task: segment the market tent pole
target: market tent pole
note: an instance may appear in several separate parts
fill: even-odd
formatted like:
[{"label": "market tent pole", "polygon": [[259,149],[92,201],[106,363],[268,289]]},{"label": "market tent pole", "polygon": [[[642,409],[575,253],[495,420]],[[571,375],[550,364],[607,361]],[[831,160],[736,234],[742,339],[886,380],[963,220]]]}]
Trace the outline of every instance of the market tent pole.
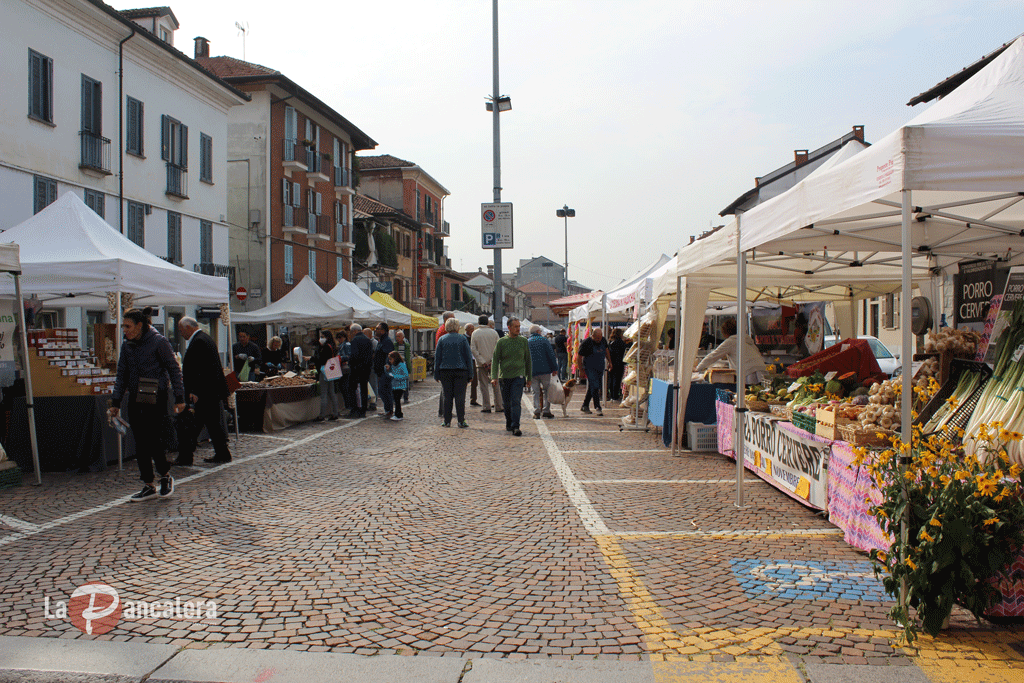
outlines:
[{"label": "market tent pole", "polygon": [[[909,448],[912,443],[912,408],[913,388],[912,373],[906,359],[909,352],[912,358],[911,301],[912,288],[911,275],[911,190],[902,189],[902,227],[902,264],[901,309],[902,344],[901,355],[904,369],[901,375],[902,394],[901,399],[901,437],[904,447]],[[909,508],[906,481],[902,475],[904,454],[902,450],[898,455],[901,459],[900,464],[902,496],[904,510],[900,526],[900,561],[904,562],[909,532]],[[906,574],[901,577],[899,602],[901,609],[906,610],[908,590]]]},{"label": "market tent pole", "polygon": [[[602,310],[601,327],[603,335],[607,335],[608,332],[606,328],[607,322],[607,294],[602,294]],[[607,361],[601,365],[604,369],[602,387],[602,399],[605,404],[607,403],[608,376]],[[607,345],[607,339],[605,339],[606,343]],[[639,372],[638,374],[638,381],[639,379]]]},{"label": "market tent pole", "polygon": [[[120,354],[122,342],[122,330],[121,326],[122,316],[122,310],[121,291],[119,286],[116,291],[116,298],[117,302],[116,307],[115,334],[118,363],[120,362]],[[118,445],[118,472],[123,471],[123,438],[121,432],[118,431],[117,441]]]},{"label": "market tent pole", "polygon": [[736,406],[736,433],[734,449],[737,465],[736,477],[737,481],[736,498],[736,507],[744,508],[744,498],[745,422],[746,415],[745,398],[745,385],[746,379],[744,371],[747,327],[746,314],[746,252],[742,250],[741,212],[736,212],[737,232],[737,258],[738,262],[736,330],[737,338]]},{"label": "market tent pole", "polygon": [[686,343],[682,323],[683,319],[682,298],[682,278],[677,275],[676,280],[676,343],[674,369],[674,383],[676,387],[676,395],[675,399],[676,409],[673,413],[672,429],[674,430],[672,436],[672,453],[674,456],[678,452],[684,416],[680,411],[682,374],[681,375],[682,359],[682,350]]},{"label": "market tent pole", "polygon": [[33,465],[36,477],[36,485],[41,485],[41,467],[39,459],[36,429],[35,427],[34,402],[32,386],[31,368],[27,338],[26,322],[24,312],[24,301],[21,286],[20,273],[13,273],[14,277],[16,293],[18,322],[21,332],[21,343],[23,354],[23,365],[25,377],[26,401],[27,416]]}]

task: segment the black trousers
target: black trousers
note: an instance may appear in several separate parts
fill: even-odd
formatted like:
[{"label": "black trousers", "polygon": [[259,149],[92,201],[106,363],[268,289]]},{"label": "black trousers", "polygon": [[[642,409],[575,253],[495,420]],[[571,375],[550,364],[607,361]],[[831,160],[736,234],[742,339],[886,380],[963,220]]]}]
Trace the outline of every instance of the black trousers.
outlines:
[{"label": "black trousers", "polygon": [[367,411],[368,401],[368,385],[370,373],[369,369],[364,370],[354,370],[350,376],[353,383],[352,392],[355,396],[356,401],[355,410],[361,415],[365,415]]},{"label": "black trousers", "polygon": [[161,435],[164,418],[167,413],[167,391],[159,391],[156,404],[138,403],[128,398],[127,419],[133,435],[141,481],[147,484],[154,483],[154,465],[157,475],[164,477],[171,468],[165,456],[165,448]]},{"label": "black trousers", "polygon": [[222,418],[222,401],[205,398],[200,398],[193,407],[194,413],[193,419],[180,421],[178,437],[179,445],[177,463],[182,464],[192,463],[198,437],[204,425],[205,426],[215,449],[215,457],[219,459],[227,459],[231,457],[228,445],[228,439]]},{"label": "black trousers", "polygon": [[453,404],[457,418],[459,422],[465,421],[465,397],[468,380],[467,371],[456,369],[442,369],[437,372],[442,386],[443,410],[442,416],[445,423],[451,423]]}]

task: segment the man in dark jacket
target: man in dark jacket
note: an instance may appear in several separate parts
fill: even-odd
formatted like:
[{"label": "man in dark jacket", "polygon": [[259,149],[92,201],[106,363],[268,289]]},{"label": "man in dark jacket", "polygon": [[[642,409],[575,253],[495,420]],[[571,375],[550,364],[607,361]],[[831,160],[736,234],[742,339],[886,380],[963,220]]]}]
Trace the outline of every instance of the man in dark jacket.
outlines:
[{"label": "man in dark jacket", "polygon": [[372,368],[377,378],[376,395],[382,399],[384,410],[383,419],[390,419],[394,413],[394,399],[391,384],[391,378],[385,371],[385,365],[389,363],[388,356],[396,348],[388,335],[389,327],[386,322],[380,322],[375,329],[378,342],[373,353],[373,364]]},{"label": "man in dark jacket", "polygon": [[554,339],[554,348],[558,369],[559,378],[564,382],[567,378],[568,359],[567,348],[567,342],[568,340],[565,329],[560,329]]},{"label": "man in dark jacket", "polygon": [[228,397],[229,392],[216,344],[208,334],[202,331],[194,318],[184,317],[178,322],[178,332],[187,343],[182,362],[182,371],[185,394],[195,418],[179,420],[179,452],[176,465],[192,465],[197,436],[205,424],[214,448],[214,457],[204,459],[209,463],[224,463],[232,461],[228,445],[228,439],[222,419],[222,401]]},{"label": "man in dark jacket", "polygon": [[347,416],[351,418],[361,418],[366,416],[368,401],[368,383],[373,361],[373,344],[362,332],[362,327],[358,324],[353,324],[350,328],[350,339],[351,353],[349,359],[350,374],[353,385],[352,393],[356,396],[356,405]]},{"label": "man in dark jacket", "polygon": [[232,346],[233,368],[236,375],[240,375],[245,364],[248,360],[251,369],[259,367],[262,363],[262,354],[258,345],[251,341],[248,333],[239,330],[237,334],[238,342]]}]

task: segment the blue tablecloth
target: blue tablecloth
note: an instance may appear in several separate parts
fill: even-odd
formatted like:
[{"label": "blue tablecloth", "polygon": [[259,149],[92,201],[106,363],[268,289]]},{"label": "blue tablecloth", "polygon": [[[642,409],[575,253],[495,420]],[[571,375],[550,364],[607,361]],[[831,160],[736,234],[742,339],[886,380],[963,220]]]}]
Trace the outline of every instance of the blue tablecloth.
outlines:
[{"label": "blue tablecloth", "polygon": [[717,420],[715,409],[716,391],[719,388],[735,391],[735,384],[716,383],[714,384],[691,384],[685,410],[684,423],[695,422],[706,424],[715,424]]}]

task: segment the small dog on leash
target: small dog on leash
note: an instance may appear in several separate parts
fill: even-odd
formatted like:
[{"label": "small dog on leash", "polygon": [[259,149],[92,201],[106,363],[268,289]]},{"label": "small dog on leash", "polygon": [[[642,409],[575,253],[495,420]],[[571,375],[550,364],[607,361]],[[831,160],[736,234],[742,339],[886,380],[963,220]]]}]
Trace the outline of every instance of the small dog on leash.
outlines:
[{"label": "small dog on leash", "polygon": [[577,383],[577,379],[569,379],[562,384],[564,399],[560,407],[564,417],[567,417],[567,408],[573,394],[574,388]]}]

